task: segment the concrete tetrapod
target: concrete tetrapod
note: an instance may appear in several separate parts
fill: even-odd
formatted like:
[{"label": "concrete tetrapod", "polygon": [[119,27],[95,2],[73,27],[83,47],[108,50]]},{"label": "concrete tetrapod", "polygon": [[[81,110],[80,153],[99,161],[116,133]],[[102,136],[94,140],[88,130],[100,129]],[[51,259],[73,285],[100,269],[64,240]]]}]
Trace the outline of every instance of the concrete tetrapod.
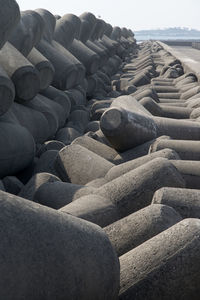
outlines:
[{"label": "concrete tetrapod", "polygon": [[47,150],[40,156],[38,161],[37,161],[35,166],[34,169],[34,174],[43,172],[52,174],[56,176],[58,176],[57,172],[56,171],[54,166],[54,162],[57,156],[58,152],[58,150]]},{"label": "concrete tetrapod", "polygon": [[134,97],[130,96],[122,96],[115,98],[112,102],[110,106],[111,107],[116,107],[124,109],[131,112],[140,114],[149,116],[151,117],[152,115],[146,108],[137,101]]},{"label": "concrete tetrapod", "polygon": [[21,11],[21,16],[20,21],[14,29],[9,37],[8,41],[20,52],[26,57],[28,56],[28,55],[36,44],[38,44],[41,38],[44,31],[44,24],[43,20],[39,14],[32,10]]},{"label": "concrete tetrapod", "polygon": [[161,187],[167,186],[176,187],[185,187],[185,183],[182,177],[175,167],[170,163],[170,161],[164,158],[156,158],[151,161],[109,182],[98,189],[94,192],[111,200],[118,207],[121,218],[127,215],[147,206],[151,203],[152,197],[155,191]]},{"label": "concrete tetrapod", "polygon": [[[45,116],[49,123],[49,128],[51,128],[52,122],[51,124],[51,119],[49,118],[50,114],[55,120],[56,125],[55,123],[56,128],[53,127],[54,131],[52,136],[54,136],[57,130],[64,125],[66,120],[67,116],[66,112],[65,112],[60,104],[42,95],[39,94],[26,104],[25,105],[35,110],[42,112]],[[52,133],[51,129],[50,130]]]},{"label": "concrete tetrapod", "polygon": [[196,161],[180,160],[171,160],[171,164],[172,162],[173,164],[181,174],[185,181],[185,187],[191,189],[200,189],[200,161]]},{"label": "concrete tetrapod", "polygon": [[[125,216],[141,208],[150,204],[154,191],[158,189],[161,186],[167,185],[174,186],[184,186],[183,180],[177,171],[166,159],[158,158],[116,179],[108,183],[97,189],[84,189],[84,191],[87,195],[91,194],[99,195],[109,199],[117,205],[121,217]],[[61,207],[79,197],[82,195],[77,193],[78,187],[74,193],[73,191],[73,198],[69,197],[68,196],[71,185],[62,183],[63,187],[58,188],[56,192],[55,184],[51,184],[39,190],[35,196],[36,199],[40,199],[46,202],[51,196],[52,200],[52,203],[62,203]],[[154,176],[155,180],[152,179],[152,167],[154,170]],[[52,191],[50,189],[52,185]],[[60,198],[59,202],[57,198]],[[41,200],[37,200],[41,202]]]},{"label": "concrete tetrapod", "polygon": [[61,212],[69,214],[86,220],[96,224],[102,227],[106,226],[114,222],[120,218],[118,211],[115,205],[110,201],[98,195],[94,194],[92,195],[88,195],[81,197],[78,199],[68,204],[60,209]]},{"label": "concrete tetrapod", "polygon": [[76,35],[76,38],[79,38],[80,26],[81,22],[79,18],[77,16],[70,14],[64,14],[60,19],[56,20],[56,24],[54,34],[54,39],[59,43],[65,47],[67,49],[72,42]]},{"label": "concrete tetrapod", "polygon": [[186,160],[200,160],[200,142],[198,141],[185,140],[161,139],[163,140],[158,140],[152,143],[149,150],[150,153],[158,151],[165,148],[169,148],[172,149],[177,152],[181,159]]},{"label": "concrete tetrapod", "polygon": [[35,67],[38,71],[39,72],[40,86],[40,90],[43,90],[47,88],[52,83],[55,71],[55,70],[51,62],[45,57],[35,48],[33,48],[27,57],[27,58]]},{"label": "concrete tetrapod", "polygon": [[165,135],[157,138],[144,143],[138,146],[125,151],[120,153],[115,157],[114,162],[116,164],[120,164],[134,159],[139,158],[142,156],[146,155],[149,153],[149,149],[152,143],[153,143],[157,140],[164,139],[170,139],[170,137]]},{"label": "concrete tetrapod", "polygon": [[[52,109],[56,107],[52,107],[49,105],[49,101],[53,103],[54,104],[52,101],[43,96],[39,95],[35,97],[27,104],[23,106],[25,106],[39,112],[44,116],[48,123],[48,128],[49,134],[50,132],[49,138],[53,138],[53,137],[58,129],[59,127],[59,120],[54,109]],[[43,97],[46,101],[47,99],[47,103],[40,98]],[[60,108],[61,110],[61,107]]]},{"label": "concrete tetrapod", "polygon": [[84,65],[67,49],[60,44],[53,40],[52,43],[53,47],[59,52],[63,54],[66,57],[64,58],[68,58],[68,61],[72,64],[73,64],[77,71],[76,72],[76,80],[73,85],[68,88],[72,88],[80,84],[82,84],[84,79],[86,70],[85,69]]},{"label": "concrete tetrapod", "polygon": [[69,98],[66,94],[66,93],[53,87],[54,86],[49,86],[48,88],[42,91],[41,90],[41,94],[50,99],[61,105],[66,115],[66,120],[69,115],[71,108],[71,103]]},{"label": "concrete tetrapod", "polygon": [[62,148],[66,145],[61,142],[57,140],[50,140],[46,142],[39,148],[39,149],[36,154],[36,156],[40,157],[43,153],[49,150],[56,150],[58,151],[62,149]]},{"label": "concrete tetrapod", "polygon": [[56,209],[59,209],[65,206],[66,206],[73,201],[85,196],[89,195],[95,192],[96,190],[95,188],[83,185],[79,185],[65,182],[56,181],[54,182],[48,182],[41,185],[35,192],[33,198],[34,201],[46,206]]},{"label": "concrete tetrapod", "polygon": [[65,144],[66,145],[72,144],[71,143],[72,141],[78,137],[81,136],[81,133],[74,128],[72,127],[64,127],[57,131],[55,138],[57,138],[55,139]]},{"label": "concrete tetrapod", "polygon": [[89,136],[84,135],[82,136],[77,138],[71,143],[73,144],[77,144],[82,146],[102,157],[113,163],[114,159],[118,153],[112,148],[89,137]]},{"label": "concrete tetrapod", "polygon": [[98,178],[91,181],[86,184],[86,186],[91,187],[98,188],[107,183],[107,182],[104,177],[100,177],[102,178]]},{"label": "concrete tetrapod", "polygon": [[[182,220],[181,216],[173,209],[166,205],[158,204],[156,205],[150,205],[113,223],[106,227],[104,229],[117,253],[118,256],[120,256],[131,250],[156,235],[177,223]],[[73,202],[74,204],[77,200]]]},{"label": "concrete tetrapod", "polygon": [[121,108],[114,108],[109,109],[104,112],[101,118],[100,123],[100,127],[102,131],[106,137],[116,150],[120,151],[124,151],[144,143],[157,137],[157,128],[154,121],[148,116],[131,112]]},{"label": "concrete tetrapod", "polygon": [[0,151],[0,178],[17,173],[27,167],[33,160],[35,153],[35,143],[33,138],[26,128],[17,124],[13,123],[0,122],[0,146],[1,144]]},{"label": "concrete tetrapod", "polygon": [[0,191],[0,205],[1,209],[0,224],[5,229],[1,231],[1,244],[0,248],[1,258],[1,266],[4,276],[1,276],[0,283],[0,298],[9,300],[14,299],[19,300],[24,298],[32,300],[39,299],[53,300],[70,299],[95,299],[99,300],[103,299],[112,300],[117,299],[119,288],[119,262],[115,252],[108,238],[101,228],[93,224],[80,219],[45,207],[35,203],[28,202],[22,198]]},{"label": "concrete tetrapod", "polygon": [[16,100],[20,102],[30,100],[35,97],[38,92],[39,92],[40,86],[39,73],[35,67],[13,46],[8,42],[7,42],[0,51],[0,63],[6,72],[13,82],[15,86],[16,96]]},{"label": "concrete tetrapod", "polygon": [[50,132],[48,120],[46,118],[44,114],[29,107],[17,103],[15,101],[11,108],[6,115],[3,116],[7,122],[9,121],[8,116],[7,118],[8,113],[13,113],[13,114],[17,121],[14,123],[17,123],[26,128],[31,134],[36,142],[42,143],[46,140],[51,136],[51,132]]},{"label": "concrete tetrapod", "polygon": [[69,47],[69,51],[83,64],[86,69],[86,73],[89,75],[90,75],[97,72],[98,69],[100,64],[100,57],[94,51],[90,49],[84,44],[80,41],[76,39],[74,39],[72,43]]},{"label": "concrete tetrapod", "polygon": [[[14,29],[17,24],[19,24],[20,18],[20,13],[18,4],[14,0],[4,1],[6,0],[1,0],[0,3],[1,7],[0,20],[0,47],[1,49],[8,39],[11,33]],[[15,90],[14,86],[12,82],[9,78],[7,74],[4,69],[0,65],[0,92],[1,96],[0,105],[0,115],[3,115],[10,107],[13,102],[15,95]]]},{"label": "concrete tetrapod", "polygon": [[76,110],[78,106],[83,107],[81,108],[87,109],[85,108],[86,102],[86,92],[85,88],[84,88],[79,85],[78,84],[75,88],[71,89],[69,89],[66,91],[65,92],[70,99],[72,106],[73,110]]},{"label": "concrete tetrapod", "polygon": [[107,172],[113,165],[113,164],[102,157],[91,151],[77,144],[73,144],[68,146],[67,146],[60,150],[58,154],[57,158],[55,162],[55,168],[58,173],[60,177],[63,181],[71,182],[71,183],[83,185],[96,178],[104,176]]},{"label": "concrete tetrapod", "polygon": [[190,118],[190,115],[192,111],[192,109],[184,107],[168,106],[161,106],[152,99],[149,97],[144,97],[143,99],[139,101],[145,108],[155,116],[166,117],[166,118],[185,119]]},{"label": "concrete tetrapod", "polygon": [[46,183],[60,181],[60,179],[56,176],[49,173],[38,173],[31,177],[31,178],[21,190],[19,194],[20,197],[30,200],[33,200],[34,196],[34,195],[39,188]]},{"label": "concrete tetrapod", "polygon": [[1,0],[0,3],[1,10],[0,15],[0,49],[2,48],[5,43],[8,39],[12,31],[18,23],[20,20],[20,12],[19,7],[16,1],[14,0]]},{"label": "concrete tetrapod", "polygon": [[92,138],[104,144],[110,146],[108,147],[112,147],[111,143],[110,143],[101,130],[100,128],[98,131],[94,132],[88,132],[87,135]]},{"label": "concrete tetrapod", "polygon": [[91,121],[91,123],[90,121],[86,127],[85,132],[85,133],[90,132],[90,131],[95,132],[99,130],[100,128],[100,122],[98,121]]},{"label": "concrete tetrapod", "polygon": [[183,218],[200,218],[200,190],[191,189],[179,188],[175,188],[165,187],[156,191],[154,195],[152,200],[152,204],[161,204],[168,205],[174,208],[182,217]]},{"label": "concrete tetrapod", "polygon": [[[85,42],[89,39],[91,39],[91,37],[94,32],[96,24],[96,18],[92,13],[88,12],[83,12],[85,13],[82,13],[79,17],[81,21],[87,21],[87,22],[89,26],[88,25],[88,30],[85,31],[82,33],[80,29],[80,39],[82,35],[82,39],[84,43]],[[83,34],[84,33],[85,36],[83,36]]]},{"label": "concrete tetrapod", "polygon": [[[123,175],[132,170],[137,168],[146,163],[156,158],[161,157],[166,158],[170,160],[176,160],[180,159],[180,158],[177,153],[174,150],[168,149],[167,148],[150,154],[145,155],[135,159],[129,161],[124,163],[122,163],[116,166],[114,166],[106,173],[105,177],[104,177],[106,181],[110,181],[118,177]],[[152,155],[155,154],[157,155]]]},{"label": "concrete tetrapod", "polygon": [[88,112],[83,110],[77,109],[78,110],[73,110],[70,115],[68,119],[68,123],[67,124],[68,127],[72,127],[79,131],[79,132],[84,133],[86,127],[89,121],[89,114]]},{"label": "concrete tetrapod", "polygon": [[24,186],[22,182],[15,176],[7,176],[5,177],[4,177],[2,181],[5,188],[5,191],[12,194],[17,195],[23,187]]},{"label": "concrete tetrapod", "polygon": [[[60,44],[53,40],[56,21],[55,17],[47,10],[43,9],[37,9],[36,11],[42,18],[45,24],[44,31],[42,38],[36,48],[53,64],[55,71],[53,82],[53,86],[59,89],[64,90],[72,87],[79,83],[79,76],[78,71],[74,62],[78,62],[76,58]],[[84,72],[81,73],[84,74]]]},{"label": "concrete tetrapod", "polygon": [[[54,40],[61,44],[64,48],[68,50],[70,46],[74,39],[74,38],[79,39],[81,22],[79,18],[75,15],[71,14],[64,14],[60,19],[56,21],[56,24],[54,34]],[[70,53],[70,57],[73,58],[72,60],[78,70],[78,73],[79,81],[82,82],[85,75],[85,68],[81,62],[74,56],[68,51]]]},{"label": "concrete tetrapod", "polygon": [[[69,58],[58,51],[51,44],[46,41],[42,39],[38,45],[36,46],[37,50],[38,50],[53,64],[55,71],[55,72],[52,84],[55,87],[62,90],[73,87],[76,82],[77,76],[77,71],[74,65],[71,63]],[[67,80],[68,77],[68,82]]]},{"label": "concrete tetrapod", "polygon": [[121,277],[120,283],[121,287],[119,299],[129,299],[144,300],[148,294],[148,300],[159,299],[167,300],[170,299],[191,299],[198,300],[200,289],[199,285],[200,275],[199,271],[200,263],[199,251],[200,243],[200,220],[196,219],[185,219],[147,241],[139,246],[128,252],[120,257]]},{"label": "concrete tetrapod", "polygon": [[158,129],[158,135],[168,135],[172,138],[174,139],[185,140],[199,140],[200,138],[200,124],[197,122],[190,121],[184,120],[179,120],[168,118],[154,117],[153,119]]},{"label": "concrete tetrapod", "polygon": [[159,136],[165,135],[169,135],[171,138],[183,140],[200,140],[200,124],[197,122],[158,117],[151,117],[137,113],[132,112],[124,109],[116,108],[110,108],[104,112],[102,116],[100,121],[100,125],[101,129],[106,137],[116,150],[120,151],[124,151],[139,145]]}]

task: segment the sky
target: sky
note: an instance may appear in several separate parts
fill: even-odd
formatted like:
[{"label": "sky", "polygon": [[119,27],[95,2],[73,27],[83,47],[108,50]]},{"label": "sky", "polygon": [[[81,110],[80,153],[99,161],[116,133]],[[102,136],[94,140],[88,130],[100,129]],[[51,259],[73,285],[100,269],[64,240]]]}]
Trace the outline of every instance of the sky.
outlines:
[{"label": "sky", "polygon": [[41,8],[48,9],[51,13],[56,14],[63,15],[67,13],[72,13],[78,16],[82,13],[87,11],[93,13],[96,17],[100,17],[107,22],[114,26],[126,27],[136,31],[146,29],[153,29],[171,27],[187,27],[200,30],[200,0],[119,0],[121,1],[115,0],[70,0],[16,0],[22,10]]}]

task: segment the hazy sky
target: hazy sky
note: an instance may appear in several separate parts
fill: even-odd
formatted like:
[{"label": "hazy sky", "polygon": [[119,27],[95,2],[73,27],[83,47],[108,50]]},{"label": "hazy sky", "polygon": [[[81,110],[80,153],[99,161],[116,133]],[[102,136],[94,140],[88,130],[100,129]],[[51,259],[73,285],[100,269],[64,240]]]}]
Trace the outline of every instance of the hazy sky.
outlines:
[{"label": "hazy sky", "polygon": [[200,30],[200,0],[121,0],[119,1],[107,0],[32,0],[17,0],[21,10],[40,8],[45,8],[54,14],[62,15],[66,13],[71,13],[78,15],[86,11],[92,12],[96,16],[101,16],[101,18],[115,26],[116,25],[122,27],[127,27],[133,30],[162,28],[165,27],[186,27],[198,29]]}]

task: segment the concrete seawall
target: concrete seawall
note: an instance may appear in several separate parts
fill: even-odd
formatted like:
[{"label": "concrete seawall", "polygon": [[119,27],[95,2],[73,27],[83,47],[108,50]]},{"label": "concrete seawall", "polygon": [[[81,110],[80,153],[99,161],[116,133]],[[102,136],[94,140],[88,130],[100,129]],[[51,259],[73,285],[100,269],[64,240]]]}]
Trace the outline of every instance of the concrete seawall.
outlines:
[{"label": "concrete seawall", "polygon": [[200,78],[200,55],[199,50],[195,49],[190,46],[180,46],[168,45],[160,41],[157,42],[167,51],[171,53],[170,54],[174,56],[175,58],[180,60],[184,69],[184,72],[191,72],[195,73],[198,79],[199,82]]}]

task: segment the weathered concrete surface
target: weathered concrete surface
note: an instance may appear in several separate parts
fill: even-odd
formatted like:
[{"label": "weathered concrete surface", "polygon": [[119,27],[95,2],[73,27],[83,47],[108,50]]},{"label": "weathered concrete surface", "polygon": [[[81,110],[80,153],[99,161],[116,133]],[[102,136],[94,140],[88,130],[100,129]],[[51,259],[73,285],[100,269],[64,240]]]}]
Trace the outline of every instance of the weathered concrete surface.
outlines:
[{"label": "weathered concrete surface", "polygon": [[196,219],[185,219],[132,250],[120,257],[121,275],[121,287],[119,299],[130,299],[143,300],[147,296],[149,300],[161,299],[165,300],[174,299],[192,299],[196,300],[199,299],[200,288],[199,286],[200,274],[199,270],[200,264],[199,250],[200,244],[200,220]]},{"label": "weathered concrete surface", "polygon": [[104,228],[105,231],[113,245],[119,257],[132,249],[138,246],[144,242],[182,220],[181,216],[173,209],[166,205],[155,205],[153,208],[153,205],[150,205],[126,217],[119,220]]},{"label": "weathered concrete surface", "polygon": [[112,300],[117,299],[119,287],[119,263],[115,252],[108,238],[101,228],[93,224],[63,213],[58,212],[40,205],[10,194],[0,191],[0,223],[2,229],[0,235],[1,236],[0,255],[1,270],[3,275],[0,279],[0,298],[3,299],[13,300],[28,299],[32,300],[39,299],[59,300],[64,299],[82,299],[86,300],[91,299],[103,299]]},{"label": "weathered concrete surface", "polygon": [[162,188],[156,191],[154,195],[152,200],[152,204],[161,204],[168,205],[172,207],[184,218],[200,218],[200,190],[193,189],[175,188],[165,187],[167,188]]}]

